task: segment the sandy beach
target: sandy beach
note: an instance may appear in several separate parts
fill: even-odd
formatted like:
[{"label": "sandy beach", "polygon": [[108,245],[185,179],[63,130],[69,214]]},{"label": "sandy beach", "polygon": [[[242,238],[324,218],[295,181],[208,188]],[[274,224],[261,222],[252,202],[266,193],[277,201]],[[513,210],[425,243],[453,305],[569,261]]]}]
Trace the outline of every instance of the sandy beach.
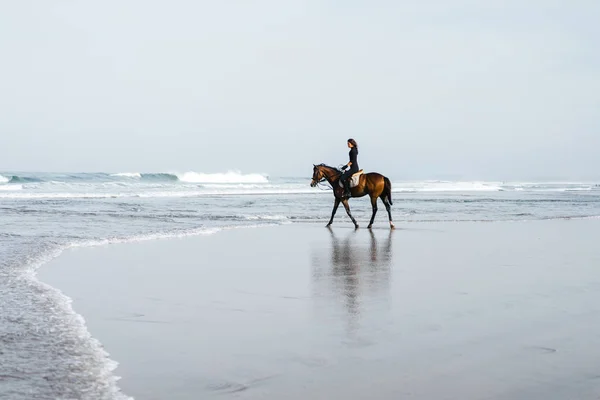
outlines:
[{"label": "sandy beach", "polygon": [[90,334],[101,342],[112,359],[120,363],[116,371],[122,391],[137,399],[193,399],[216,398],[264,399],[575,399],[597,399],[600,394],[600,250],[598,243],[600,220],[581,220],[521,222],[403,224],[394,232],[385,228],[354,231],[344,219],[329,230],[320,225],[298,224],[277,227],[234,229],[203,236],[73,249],[40,268],[38,277],[73,299],[73,309],[84,317]]}]

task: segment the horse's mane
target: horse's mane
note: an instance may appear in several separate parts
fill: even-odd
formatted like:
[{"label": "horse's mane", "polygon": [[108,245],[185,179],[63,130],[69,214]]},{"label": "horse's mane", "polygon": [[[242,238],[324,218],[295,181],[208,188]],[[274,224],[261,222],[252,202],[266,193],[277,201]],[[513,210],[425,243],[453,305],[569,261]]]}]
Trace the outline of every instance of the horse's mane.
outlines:
[{"label": "horse's mane", "polygon": [[318,164],[317,166],[327,167],[328,168],[337,170],[337,168],[335,167],[333,167],[324,163],[320,163],[322,164]]}]

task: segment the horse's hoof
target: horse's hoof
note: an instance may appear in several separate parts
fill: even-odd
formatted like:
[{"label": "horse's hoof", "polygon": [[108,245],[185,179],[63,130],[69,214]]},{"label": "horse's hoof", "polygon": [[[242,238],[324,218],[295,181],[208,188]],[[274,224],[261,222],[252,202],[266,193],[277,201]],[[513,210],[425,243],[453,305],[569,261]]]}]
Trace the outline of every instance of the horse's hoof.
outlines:
[{"label": "horse's hoof", "polygon": [[392,223],[390,226],[390,229],[394,230],[395,228],[395,227]]},{"label": "horse's hoof", "polygon": [[359,225],[355,225],[355,229],[359,229]]},{"label": "horse's hoof", "polygon": [[328,224],[324,227],[328,228],[331,227],[331,224]]},{"label": "horse's hoof", "polygon": [[372,229],[372,225],[368,225],[367,229],[368,227],[368,229]]}]

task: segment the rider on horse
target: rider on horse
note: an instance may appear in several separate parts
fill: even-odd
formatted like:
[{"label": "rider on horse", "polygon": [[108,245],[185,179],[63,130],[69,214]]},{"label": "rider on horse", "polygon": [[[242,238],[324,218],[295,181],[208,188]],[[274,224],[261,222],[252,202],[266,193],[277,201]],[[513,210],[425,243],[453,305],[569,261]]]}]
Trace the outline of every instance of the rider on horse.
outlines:
[{"label": "rider on horse", "polygon": [[344,193],[344,197],[350,197],[351,195],[349,184],[349,178],[355,173],[359,171],[359,167],[357,161],[358,150],[358,146],[355,140],[351,138],[347,142],[349,149],[350,147],[349,156],[349,162],[341,168],[343,171],[347,169],[349,170],[342,174],[340,178],[344,186],[345,191]]}]

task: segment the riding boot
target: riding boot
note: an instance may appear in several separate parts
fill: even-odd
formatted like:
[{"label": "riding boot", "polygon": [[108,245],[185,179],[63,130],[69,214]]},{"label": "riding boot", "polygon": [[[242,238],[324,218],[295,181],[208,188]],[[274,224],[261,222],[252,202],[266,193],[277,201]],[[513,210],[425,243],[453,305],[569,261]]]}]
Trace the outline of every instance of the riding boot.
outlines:
[{"label": "riding boot", "polygon": [[345,191],[343,196],[349,198],[351,197],[351,194],[349,184],[350,184],[349,179],[346,179],[344,182],[344,189]]}]

